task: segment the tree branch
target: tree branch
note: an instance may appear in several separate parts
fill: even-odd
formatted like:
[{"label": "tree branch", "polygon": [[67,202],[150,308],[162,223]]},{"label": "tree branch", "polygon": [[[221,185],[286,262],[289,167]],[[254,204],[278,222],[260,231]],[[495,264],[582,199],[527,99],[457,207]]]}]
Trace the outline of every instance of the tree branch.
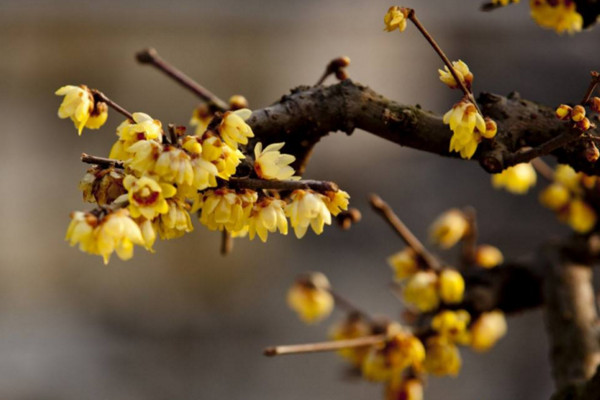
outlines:
[{"label": "tree branch", "polygon": [[[261,141],[266,144],[285,141],[285,151],[298,157],[294,166],[301,175],[314,146],[320,139],[331,132],[342,131],[351,134],[356,127],[400,145],[445,156],[458,157],[457,153],[449,153],[449,143],[452,133],[439,116],[416,106],[403,105],[386,98],[367,87],[349,80],[325,87],[298,87],[269,107],[255,110],[248,121],[256,135],[251,144]],[[472,159],[477,160],[486,171],[494,173],[522,161],[520,155],[526,147],[536,148],[558,137],[565,137],[571,130],[569,125],[555,117],[553,108],[522,99],[515,92],[507,97],[483,92],[477,100],[484,114],[495,120],[498,126],[498,133],[495,139],[483,141]],[[565,144],[561,142],[561,148],[544,147],[560,161],[591,175],[600,175],[600,165],[587,161],[583,155],[585,139],[576,138]],[[588,133],[596,136],[597,129],[591,129]]]}]

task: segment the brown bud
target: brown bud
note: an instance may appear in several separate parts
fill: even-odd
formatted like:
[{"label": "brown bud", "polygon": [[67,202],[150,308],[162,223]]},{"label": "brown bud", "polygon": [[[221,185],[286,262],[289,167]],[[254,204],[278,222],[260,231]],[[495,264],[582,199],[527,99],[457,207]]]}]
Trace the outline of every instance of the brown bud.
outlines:
[{"label": "brown bud", "polygon": [[594,97],[589,101],[591,109],[595,112],[600,113],[600,97]]},{"label": "brown bud", "polygon": [[571,117],[572,109],[569,105],[561,104],[556,110],[556,115],[559,119],[563,120],[567,120]]},{"label": "brown bud", "polygon": [[590,129],[591,127],[591,123],[589,119],[585,117],[582,120],[577,122],[576,125],[577,128],[582,131],[586,131]]},{"label": "brown bud", "polygon": [[584,107],[580,105],[576,105],[573,109],[571,115],[572,120],[576,122],[579,122],[585,119],[586,112]]}]

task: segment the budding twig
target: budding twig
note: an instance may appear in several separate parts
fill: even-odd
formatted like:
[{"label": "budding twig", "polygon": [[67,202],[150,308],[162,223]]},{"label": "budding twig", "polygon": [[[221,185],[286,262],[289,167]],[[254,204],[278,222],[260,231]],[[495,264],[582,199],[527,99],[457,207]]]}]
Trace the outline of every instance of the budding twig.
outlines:
[{"label": "budding twig", "polygon": [[335,74],[340,81],[348,78],[348,76],[344,69],[346,67],[351,63],[349,57],[343,56],[334,59],[330,61],[321,77],[314,86],[318,86],[322,84],[326,79],[329,75]]},{"label": "budding twig", "polygon": [[81,161],[85,163],[90,164],[98,165],[102,167],[107,167],[124,168],[124,163],[118,160],[90,155],[86,153],[81,153]]},{"label": "budding twig", "polygon": [[399,218],[393,211],[385,201],[375,194],[372,194],[369,199],[372,208],[388,222],[390,226],[394,229],[405,242],[417,255],[421,259],[431,268],[437,270],[441,268],[441,264],[437,258],[431,254],[419,240]]},{"label": "budding twig", "polygon": [[105,103],[116,111],[120,113],[133,122],[134,120],[132,114],[116,103],[110,99],[103,93],[96,89],[92,89],[91,91],[93,95],[96,99]]},{"label": "budding twig", "polygon": [[217,96],[161,58],[155,49],[149,48],[141,51],[136,54],[136,59],[143,64],[149,64],[155,67],[173,79],[205,101],[213,104],[222,111],[228,110],[229,106]]},{"label": "budding twig", "polygon": [[508,156],[506,162],[505,161],[506,166],[512,166],[521,163],[530,162],[537,158],[548,154],[566,145],[581,136],[583,132],[575,127],[571,127],[570,129],[559,135],[547,141],[536,147],[516,153],[512,156]]},{"label": "budding twig", "polygon": [[334,341],[311,343],[305,344],[289,345],[269,347],[264,350],[264,355],[269,357],[273,356],[295,354],[334,351],[347,348],[363,347],[372,346],[383,342],[387,339],[387,335],[374,335],[351,339]]},{"label": "budding twig", "polygon": [[412,22],[440,57],[449,70],[459,87],[475,107],[479,113],[483,115],[480,110],[471,91],[467,88],[450,61],[433,37],[421,23],[417,17],[414,9],[409,9],[407,18]]}]

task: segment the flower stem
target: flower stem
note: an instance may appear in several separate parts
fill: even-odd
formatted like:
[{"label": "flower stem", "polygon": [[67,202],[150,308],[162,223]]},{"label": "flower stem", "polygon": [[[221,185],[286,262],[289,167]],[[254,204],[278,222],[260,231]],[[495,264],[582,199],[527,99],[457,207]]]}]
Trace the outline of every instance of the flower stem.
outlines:
[{"label": "flower stem", "polygon": [[441,264],[439,260],[429,252],[421,242],[399,218],[393,211],[389,205],[383,201],[380,197],[375,194],[372,194],[369,199],[372,208],[386,220],[389,224],[399,235],[410,248],[414,250],[421,260],[430,268],[436,270],[441,269]]},{"label": "flower stem", "polygon": [[131,121],[134,121],[132,114],[116,103],[110,99],[102,92],[96,89],[92,89],[91,91],[94,97],[98,101],[100,101],[105,103],[116,111],[123,115]]},{"label": "flower stem", "polygon": [[230,108],[226,103],[214,94],[161,58],[158,54],[155,49],[149,48],[138,52],[136,56],[139,63],[152,65],[195,94],[203,100],[216,106],[221,111],[226,111]]}]

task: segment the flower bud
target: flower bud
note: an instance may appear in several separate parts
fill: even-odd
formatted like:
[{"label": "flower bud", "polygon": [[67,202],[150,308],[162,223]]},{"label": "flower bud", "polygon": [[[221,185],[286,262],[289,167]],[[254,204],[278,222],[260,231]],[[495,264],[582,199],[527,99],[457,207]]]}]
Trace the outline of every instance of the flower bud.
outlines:
[{"label": "flower bud", "polygon": [[314,272],[300,278],[295,282],[288,292],[287,299],[289,307],[296,311],[301,319],[307,323],[314,323],[328,316],[333,309],[335,302],[333,297],[329,290],[330,286],[329,282],[326,276],[322,273]]},{"label": "flower bud", "polygon": [[600,97],[594,97],[590,100],[589,105],[590,103],[590,108],[595,112],[600,113]]},{"label": "flower bud", "polygon": [[481,351],[486,351],[493,347],[497,341],[505,335],[507,331],[507,324],[504,314],[500,311],[485,312],[471,325],[471,346],[474,350]]},{"label": "flower bud", "polygon": [[576,105],[573,109],[571,114],[571,118],[574,122],[578,122],[582,121],[585,117],[586,116],[586,112],[584,107],[580,105]]},{"label": "flower bud", "polygon": [[408,247],[403,250],[389,257],[387,261],[390,266],[394,271],[394,279],[399,282],[404,280],[408,278],[417,273],[419,269],[417,260],[417,256],[412,248]]},{"label": "flower bud", "polygon": [[433,272],[429,271],[420,271],[410,277],[403,291],[404,300],[408,303],[413,305],[418,309],[423,312],[431,311],[438,307],[440,300],[437,289],[438,279],[437,275]]},{"label": "flower bud", "polygon": [[244,96],[240,95],[234,95],[230,97],[229,101],[229,105],[231,110],[237,110],[241,109],[248,108],[248,102],[246,98]]},{"label": "flower bud", "polygon": [[429,228],[430,240],[441,247],[447,249],[453,246],[464,237],[467,232],[469,225],[467,220],[463,212],[457,209],[451,209],[440,215]]},{"label": "flower bud", "polygon": [[571,115],[573,109],[569,106],[564,104],[561,104],[556,110],[555,115],[556,113],[557,118],[558,118],[562,120],[566,120],[570,119]]},{"label": "flower bud", "polygon": [[442,301],[448,304],[455,304],[461,302],[464,294],[465,284],[463,277],[458,271],[450,269],[445,269],[440,273],[439,280],[439,294]]},{"label": "flower bud", "polygon": [[491,268],[495,267],[499,265],[503,262],[503,256],[501,251],[496,247],[489,245],[481,245],[476,249],[475,260],[476,264],[484,268]]},{"label": "flower bud", "polygon": [[488,117],[485,117],[485,124],[486,128],[485,132],[480,132],[481,136],[488,139],[491,139],[495,137],[497,133],[497,125],[495,121]]}]

